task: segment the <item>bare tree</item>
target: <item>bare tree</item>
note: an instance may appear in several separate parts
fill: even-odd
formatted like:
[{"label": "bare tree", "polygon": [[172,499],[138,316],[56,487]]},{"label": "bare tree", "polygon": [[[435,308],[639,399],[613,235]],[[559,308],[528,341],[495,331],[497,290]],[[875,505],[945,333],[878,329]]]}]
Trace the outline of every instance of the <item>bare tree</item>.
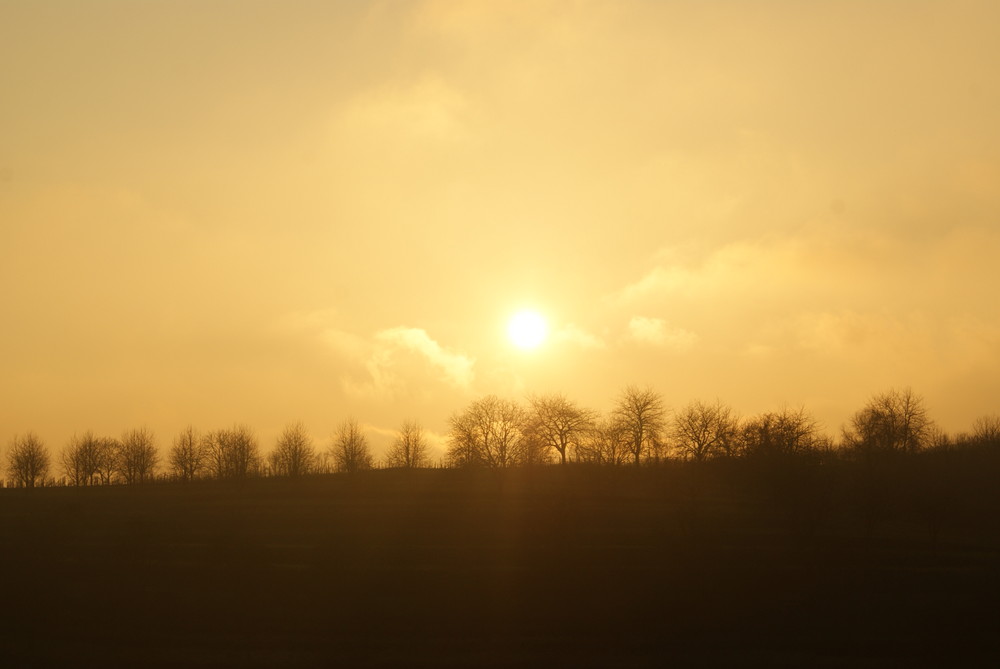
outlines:
[{"label": "bare tree", "polygon": [[529,437],[537,440],[545,448],[550,448],[559,454],[561,464],[566,464],[569,447],[579,448],[580,443],[590,431],[598,414],[594,411],[579,407],[561,394],[529,397],[529,409],[527,414],[525,431]]},{"label": "bare tree", "polygon": [[208,467],[213,477],[221,479],[243,479],[259,473],[262,462],[258,442],[251,429],[244,425],[237,425],[230,429],[221,429],[210,433],[205,436],[202,443],[205,450]]},{"label": "bare tree", "polygon": [[781,411],[764,413],[746,420],[740,429],[740,450],[743,455],[760,456],[793,455],[818,450],[823,444],[823,439],[820,435],[817,421],[802,408],[794,411],[784,407]]},{"label": "bare tree", "polygon": [[481,446],[482,439],[478,425],[472,414],[472,406],[464,412],[452,415],[449,421],[450,429],[446,457],[446,461],[449,466],[460,467],[482,465]]},{"label": "bare tree", "polygon": [[494,468],[506,468],[528,463],[531,459],[530,441],[524,437],[525,411],[515,402],[490,395],[473,402],[464,412],[454,415],[450,420],[451,427],[447,460],[454,466],[484,466]]},{"label": "bare tree", "polygon": [[212,478],[221,479],[226,477],[227,471],[227,460],[228,430],[220,429],[205,434],[202,438],[201,449],[204,454],[205,466]]},{"label": "bare tree", "polygon": [[629,460],[630,454],[631,433],[628,427],[622,421],[612,417],[595,421],[586,435],[577,447],[577,459],[582,462],[605,465],[619,465],[624,464]]},{"label": "bare tree", "polygon": [[149,481],[153,479],[159,460],[159,454],[155,446],[153,434],[145,427],[125,431],[118,443],[118,452],[116,460],[117,471],[126,484],[130,485]]},{"label": "bare tree", "polygon": [[97,438],[97,472],[99,476],[101,485],[109,485],[116,482],[118,478],[120,455],[121,457],[121,446],[117,439],[109,437]]},{"label": "bare tree", "polygon": [[355,419],[349,417],[338,429],[331,446],[330,453],[337,471],[351,473],[371,469],[374,464],[374,459],[369,446],[367,438],[361,430]]},{"label": "bare tree", "polygon": [[74,435],[61,455],[61,463],[65,474],[71,485],[82,486],[95,485],[100,482],[99,472],[101,465],[103,445],[101,440],[88,431],[81,435]]},{"label": "bare tree", "polygon": [[402,424],[398,435],[387,453],[387,463],[388,467],[411,468],[417,468],[429,466],[428,446],[422,429],[416,421],[408,420]]},{"label": "bare tree", "polygon": [[713,455],[732,455],[736,442],[738,421],[731,408],[717,401],[713,406],[699,401],[694,401],[675,414],[671,432],[675,446],[683,457],[691,457],[698,461]]},{"label": "bare tree", "polygon": [[196,479],[205,468],[207,457],[206,447],[207,443],[200,437],[192,426],[187,426],[174,440],[168,459],[172,473],[183,481],[190,481]]},{"label": "bare tree", "polygon": [[8,471],[16,487],[32,488],[43,486],[50,467],[50,458],[47,450],[41,441],[34,433],[29,432],[21,436],[16,436],[12,439],[7,457]]},{"label": "bare tree", "polygon": [[928,448],[940,451],[949,450],[960,444],[967,444],[971,438],[968,434],[961,433],[953,437],[938,426],[933,424],[928,441]]},{"label": "bare tree", "polygon": [[554,454],[548,444],[540,438],[540,435],[527,428],[526,424],[522,429],[521,433],[522,437],[521,452],[518,463],[519,465],[530,466],[548,464],[552,462]]},{"label": "bare tree", "polygon": [[270,456],[271,467],[275,474],[282,476],[297,477],[314,472],[317,462],[317,455],[311,438],[301,422],[286,426],[278,440],[275,449]]},{"label": "bare tree", "polygon": [[971,439],[974,444],[982,446],[1000,446],[1000,416],[996,415],[978,417],[973,424],[973,430]]},{"label": "bare tree", "polygon": [[924,405],[923,400],[909,389],[900,391],[892,390],[874,396],[863,409],[853,415],[850,426],[844,429],[844,444],[863,453],[906,453],[918,451],[927,445],[931,437],[933,424]]},{"label": "bare tree", "polygon": [[643,458],[658,454],[662,436],[666,425],[666,408],[660,395],[650,388],[640,389],[629,384],[622,392],[614,410],[614,418],[625,426],[630,434],[629,451],[635,464],[639,464]]}]

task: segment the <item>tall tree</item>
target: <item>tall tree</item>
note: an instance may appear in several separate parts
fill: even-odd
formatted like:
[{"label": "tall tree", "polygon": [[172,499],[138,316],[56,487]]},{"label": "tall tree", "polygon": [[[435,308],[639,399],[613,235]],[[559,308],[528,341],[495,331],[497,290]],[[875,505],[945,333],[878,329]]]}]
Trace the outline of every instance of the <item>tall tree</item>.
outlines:
[{"label": "tall tree", "polygon": [[41,441],[34,433],[29,432],[21,436],[16,436],[12,439],[7,457],[8,471],[16,487],[32,488],[44,485],[50,466],[49,453]]},{"label": "tall tree", "polygon": [[776,412],[767,412],[746,420],[741,427],[739,433],[739,449],[741,454],[749,456],[776,456],[801,454],[813,451],[820,447],[823,439],[820,435],[817,421],[802,408],[795,410],[784,408]]},{"label": "tall tree", "polygon": [[337,471],[351,473],[371,469],[374,465],[374,459],[367,438],[354,418],[348,418],[338,429],[331,446],[330,453]]},{"label": "tall tree", "polygon": [[126,484],[144,483],[153,479],[159,462],[159,454],[156,448],[152,432],[145,427],[125,431],[118,443],[118,455],[116,459],[116,465],[119,474]]},{"label": "tall tree", "polygon": [[61,455],[61,463],[67,479],[71,485],[82,486],[96,485],[102,482],[102,473],[108,471],[108,463],[114,461],[109,458],[108,440],[96,437],[89,431],[79,435],[74,435]]},{"label": "tall tree", "polygon": [[317,455],[311,438],[302,423],[296,423],[286,426],[277,443],[275,450],[271,453],[270,460],[274,473],[281,476],[296,477],[314,472],[317,462]]},{"label": "tall tree", "polygon": [[846,445],[864,453],[907,453],[917,451],[928,445],[932,432],[933,424],[922,399],[907,388],[901,391],[891,390],[873,396],[863,409],[854,414],[849,427],[845,428],[843,436]]},{"label": "tall tree", "polygon": [[676,413],[673,420],[671,433],[675,446],[682,456],[701,460],[714,455],[732,455],[736,440],[738,421],[731,408],[718,402],[710,405],[696,400]]},{"label": "tall tree", "polygon": [[121,446],[118,440],[112,437],[101,437],[97,439],[97,471],[101,484],[105,485],[109,485],[118,481],[119,464],[121,452]]},{"label": "tall tree", "polygon": [[987,416],[982,416],[976,419],[973,424],[972,440],[974,444],[982,446],[991,446],[996,447],[1000,446],[1000,416],[996,415],[991,415]]},{"label": "tall tree", "polygon": [[585,437],[577,448],[577,458],[582,462],[604,465],[623,465],[629,460],[630,454],[631,433],[628,427],[619,419],[612,417],[596,420]]},{"label": "tall tree", "polygon": [[427,443],[421,427],[416,421],[407,420],[402,425],[397,436],[387,454],[387,463],[388,467],[409,468],[427,467],[430,462]]},{"label": "tall tree", "polygon": [[524,437],[525,411],[515,402],[490,395],[472,402],[463,412],[452,416],[450,423],[451,428],[449,437],[448,462],[454,466],[484,466],[492,468],[506,468],[528,463],[531,458],[530,441]]},{"label": "tall tree", "polygon": [[622,391],[614,411],[614,419],[621,422],[628,431],[630,437],[628,449],[634,463],[638,465],[644,456],[649,457],[658,453],[666,423],[667,410],[660,395],[650,388],[641,389],[635,386],[629,385]]},{"label": "tall tree", "polygon": [[587,409],[581,408],[560,394],[529,397],[529,407],[526,419],[526,430],[530,436],[538,440],[544,447],[553,449],[559,455],[561,464],[566,464],[570,447],[578,448],[583,439],[590,431],[597,416],[597,412]]},{"label": "tall tree", "polygon": [[191,481],[198,477],[205,468],[207,457],[206,448],[207,444],[196,431],[193,426],[187,426],[174,440],[168,458],[173,475],[184,481]]},{"label": "tall tree", "polygon": [[261,465],[260,449],[256,437],[248,426],[236,425],[230,429],[221,429],[207,434],[203,441],[209,469],[213,477],[221,479],[243,479],[259,473]]}]

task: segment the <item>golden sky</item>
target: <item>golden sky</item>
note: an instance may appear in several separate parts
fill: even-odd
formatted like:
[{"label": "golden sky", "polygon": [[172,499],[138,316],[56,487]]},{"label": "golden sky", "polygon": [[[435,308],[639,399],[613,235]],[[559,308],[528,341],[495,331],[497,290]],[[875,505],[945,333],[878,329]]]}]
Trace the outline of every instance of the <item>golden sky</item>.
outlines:
[{"label": "golden sky", "polygon": [[[833,434],[874,391],[912,385],[945,430],[965,430],[978,415],[1000,412],[1000,3],[985,1],[623,1],[427,2],[0,0],[0,442],[31,428],[56,452],[76,430],[112,434],[145,423],[163,446],[188,422],[206,431],[244,421],[255,428],[267,449],[285,423],[302,419],[323,447],[337,424],[350,415],[369,427],[377,447],[408,416],[443,434],[450,414],[486,392],[517,398],[528,392],[561,391],[584,405],[606,410],[624,384],[651,385],[675,408],[695,399],[722,400],[744,414],[805,404]],[[553,332],[540,350],[520,352],[506,340],[505,321],[524,305],[544,313]]]}]

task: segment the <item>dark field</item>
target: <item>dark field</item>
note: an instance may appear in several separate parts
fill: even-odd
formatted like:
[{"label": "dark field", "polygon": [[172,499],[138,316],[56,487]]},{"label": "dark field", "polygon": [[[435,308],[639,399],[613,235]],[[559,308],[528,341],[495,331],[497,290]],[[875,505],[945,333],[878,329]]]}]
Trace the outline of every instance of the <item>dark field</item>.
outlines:
[{"label": "dark field", "polygon": [[716,462],[621,470],[552,467],[503,473],[447,470],[387,471],[283,480],[74,489],[0,490],[0,666],[575,666],[1000,666],[1000,467],[995,456],[944,453],[921,456],[873,467],[850,464]]}]

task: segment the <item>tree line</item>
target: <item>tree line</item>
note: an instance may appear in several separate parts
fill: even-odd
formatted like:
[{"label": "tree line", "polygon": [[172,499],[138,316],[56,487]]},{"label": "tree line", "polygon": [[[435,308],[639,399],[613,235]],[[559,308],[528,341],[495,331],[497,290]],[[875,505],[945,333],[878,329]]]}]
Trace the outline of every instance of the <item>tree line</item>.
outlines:
[{"label": "tree line", "polygon": [[935,426],[921,397],[909,390],[891,390],[875,395],[851,417],[837,442],[821,431],[818,421],[803,408],[784,408],[744,418],[722,402],[694,401],[670,413],[660,395],[651,389],[627,386],[620,394],[613,409],[605,417],[560,395],[530,396],[525,404],[490,396],[479,399],[451,418],[447,463],[452,466],[506,467],[558,461],[616,465],[639,464],[667,459],[700,460],[722,457],[772,457],[838,453],[869,458],[892,453],[911,453],[929,448],[970,447],[984,445],[1000,446],[1000,415],[977,418],[971,432],[949,437]]},{"label": "tree line", "polygon": [[[837,442],[821,432],[819,423],[803,408],[787,408],[742,418],[725,403],[694,401],[670,413],[661,395],[654,390],[630,385],[621,391],[611,411],[606,414],[579,405],[561,394],[531,395],[524,403],[489,395],[476,400],[450,417],[444,466],[502,468],[572,462],[614,466],[677,459],[701,461],[712,458],[767,458],[833,454],[869,459],[887,455],[912,453],[931,448],[1000,447],[1000,415],[977,418],[970,432],[951,437],[935,427],[922,398],[908,389],[879,392],[850,417]],[[417,421],[407,420],[401,426],[382,462],[377,463],[364,430],[353,417],[340,424],[326,449],[319,450],[301,422],[287,425],[266,457],[253,431],[244,425],[202,433],[189,426],[175,437],[163,463],[151,431],[144,428],[127,430],[118,438],[96,436],[90,432],[74,436],[58,456],[59,480],[48,450],[34,432],[13,437],[4,460],[9,485],[28,488],[60,484],[79,486],[146,483],[158,478],[188,481],[205,478],[240,479],[256,476],[299,477],[315,473],[363,471],[380,466],[391,468],[422,468],[434,465],[425,433]]]},{"label": "tree line", "polygon": [[[10,486],[29,488],[57,484],[80,486],[145,483],[154,480],[165,464],[165,478],[188,481],[204,478],[237,479],[268,475],[294,477],[317,473],[352,472],[375,468],[376,463],[367,437],[356,420],[351,417],[338,427],[327,450],[319,451],[302,423],[294,423],[285,427],[271,452],[265,456],[252,429],[244,424],[201,434],[191,425],[175,437],[163,464],[151,432],[144,428],[125,431],[120,438],[99,437],[90,432],[74,436],[59,455],[58,464],[64,477],[57,482],[52,476],[54,467],[47,449],[34,432],[16,436],[11,441],[6,460]],[[424,430],[414,421],[405,421],[382,464],[387,467],[427,467],[432,465]]]}]

